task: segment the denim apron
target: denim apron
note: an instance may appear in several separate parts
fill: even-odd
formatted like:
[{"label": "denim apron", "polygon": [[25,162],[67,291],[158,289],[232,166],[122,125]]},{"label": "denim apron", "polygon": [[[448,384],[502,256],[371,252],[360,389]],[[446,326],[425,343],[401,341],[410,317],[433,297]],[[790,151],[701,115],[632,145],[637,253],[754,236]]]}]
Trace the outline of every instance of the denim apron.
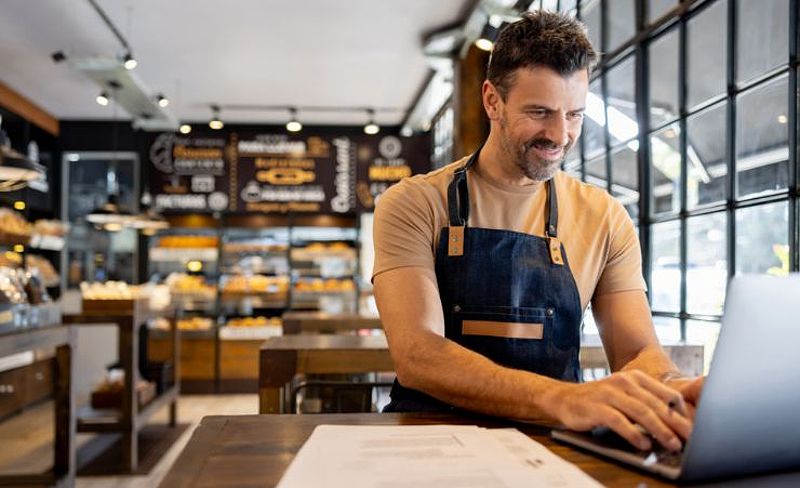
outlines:
[{"label": "denim apron", "polygon": [[[580,328],[582,313],[578,290],[568,264],[566,253],[557,236],[558,207],[555,186],[551,181],[545,182],[547,192],[545,237],[504,230],[468,227],[469,201],[467,173],[477,160],[480,148],[464,166],[456,170],[448,189],[449,227],[442,228],[435,258],[435,268],[445,324],[445,337],[506,367],[528,371],[560,380],[575,382],[579,381]],[[450,406],[419,391],[403,387],[396,379],[385,412],[452,410]]]}]

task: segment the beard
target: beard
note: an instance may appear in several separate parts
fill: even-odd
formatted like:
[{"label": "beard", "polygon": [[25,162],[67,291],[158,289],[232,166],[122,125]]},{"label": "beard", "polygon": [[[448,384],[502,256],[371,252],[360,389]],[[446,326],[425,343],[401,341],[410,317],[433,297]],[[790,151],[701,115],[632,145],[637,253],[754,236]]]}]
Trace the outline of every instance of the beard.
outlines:
[{"label": "beard", "polygon": [[[511,162],[529,179],[535,181],[546,181],[551,179],[560,168],[570,150],[574,144],[574,140],[563,146],[545,138],[535,138],[521,144],[515,143],[508,137],[506,122],[501,119],[501,143]],[[531,150],[535,148],[549,150],[562,149],[561,156],[557,159],[546,159],[539,157]]]}]

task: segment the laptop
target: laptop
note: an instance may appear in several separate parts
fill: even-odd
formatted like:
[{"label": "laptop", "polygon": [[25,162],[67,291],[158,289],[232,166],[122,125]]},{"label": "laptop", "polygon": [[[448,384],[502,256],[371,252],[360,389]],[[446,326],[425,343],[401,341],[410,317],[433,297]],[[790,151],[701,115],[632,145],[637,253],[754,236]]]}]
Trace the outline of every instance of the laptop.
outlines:
[{"label": "laptop", "polygon": [[748,475],[779,470],[800,470],[800,273],[786,277],[756,276],[734,277],[729,284],[719,340],[696,413],[693,433],[680,454],[672,455],[655,447],[653,452],[639,451],[607,428],[585,433],[557,430],[552,432],[553,438],[675,481],[700,481]]}]

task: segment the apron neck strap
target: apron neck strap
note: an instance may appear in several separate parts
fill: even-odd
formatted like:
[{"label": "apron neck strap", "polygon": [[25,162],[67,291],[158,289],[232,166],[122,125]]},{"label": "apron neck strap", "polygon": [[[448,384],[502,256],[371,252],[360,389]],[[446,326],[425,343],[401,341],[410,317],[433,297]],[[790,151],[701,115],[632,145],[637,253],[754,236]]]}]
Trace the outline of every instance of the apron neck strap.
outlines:
[{"label": "apron neck strap", "polygon": [[455,170],[453,179],[448,187],[448,205],[449,221],[451,226],[466,226],[469,216],[469,208],[470,206],[466,172],[475,164],[483,146],[482,144],[470,157],[464,166]]},{"label": "apron neck strap", "polygon": [[[463,166],[455,170],[453,178],[448,187],[448,210],[450,226],[466,226],[468,221],[470,204],[467,180],[467,170],[473,167],[477,160],[483,145],[480,146],[470,157]],[[545,182],[547,192],[547,218],[545,224],[545,236],[550,237],[557,237],[558,213],[558,206],[555,185],[551,179]]]}]

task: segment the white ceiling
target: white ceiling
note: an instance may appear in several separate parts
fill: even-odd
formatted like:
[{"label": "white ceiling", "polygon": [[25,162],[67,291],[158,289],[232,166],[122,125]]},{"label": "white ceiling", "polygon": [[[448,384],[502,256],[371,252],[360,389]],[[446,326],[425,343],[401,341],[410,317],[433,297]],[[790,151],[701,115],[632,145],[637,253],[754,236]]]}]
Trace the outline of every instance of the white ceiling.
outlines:
[{"label": "white ceiling", "polygon": [[[422,34],[462,19],[470,0],[228,0],[98,0],[100,4],[128,40],[139,63],[135,72],[152,94],[162,92],[174,102],[166,109],[184,121],[204,121],[210,118],[209,104],[240,104],[395,108],[399,111],[375,114],[381,124],[399,124],[429,72],[422,51]],[[60,119],[110,119],[113,107],[101,107],[93,101],[100,88],[86,76],[65,63],[55,64],[50,57],[51,52],[62,50],[71,58],[122,55],[122,47],[86,0],[2,0],[0,31],[0,79]],[[228,122],[285,123],[288,113],[222,110],[222,119]],[[366,113],[298,113],[303,123],[340,124],[364,124]]]}]

